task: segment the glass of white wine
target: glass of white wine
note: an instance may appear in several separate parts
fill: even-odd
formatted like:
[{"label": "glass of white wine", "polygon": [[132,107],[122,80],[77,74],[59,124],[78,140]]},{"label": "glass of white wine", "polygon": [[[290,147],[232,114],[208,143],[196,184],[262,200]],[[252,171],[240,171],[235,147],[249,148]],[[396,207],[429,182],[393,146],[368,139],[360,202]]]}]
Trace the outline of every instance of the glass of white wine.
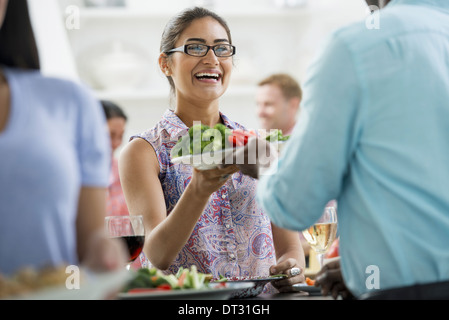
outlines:
[{"label": "glass of white wine", "polygon": [[313,250],[317,253],[317,257],[321,268],[323,267],[323,263],[324,255],[327,251],[335,239],[337,231],[337,214],[335,206],[326,206],[322,215],[316,223],[312,226],[307,229],[302,231],[305,238],[310,245]]}]

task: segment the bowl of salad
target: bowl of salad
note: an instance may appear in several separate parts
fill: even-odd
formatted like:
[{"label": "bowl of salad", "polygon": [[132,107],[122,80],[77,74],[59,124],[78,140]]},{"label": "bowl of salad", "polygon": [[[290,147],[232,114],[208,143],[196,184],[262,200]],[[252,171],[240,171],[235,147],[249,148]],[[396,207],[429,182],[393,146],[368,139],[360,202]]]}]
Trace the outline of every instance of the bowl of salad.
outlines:
[{"label": "bowl of salad", "polygon": [[258,134],[253,130],[231,129],[220,123],[211,128],[207,125],[199,124],[190,127],[187,134],[181,137],[172,149],[170,155],[172,164],[183,164],[190,165],[200,170],[207,170],[215,168],[220,164],[224,163],[232,163],[233,159],[232,157],[236,148],[240,148],[245,146],[250,138],[257,137],[265,139],[275,146],[279,153],[290,136],[284,136],[281,130],[270,130],[269,134],[262,136]]},{"label": "bowl of salad", "polygon": [[180,268],[176,274],[166,274],[155,268],[142,268],[134,272],[134,276],[122,289],[118,296],[119,299],[126,300],[156,300],[160,299],[179,300],[215,299],[220,300],[228,299],[234,292],[252,287],[254,283],[235,283],[211,282],[212,277],[211,275],[198,272],[196,266],[193,265],[189,268]]}]

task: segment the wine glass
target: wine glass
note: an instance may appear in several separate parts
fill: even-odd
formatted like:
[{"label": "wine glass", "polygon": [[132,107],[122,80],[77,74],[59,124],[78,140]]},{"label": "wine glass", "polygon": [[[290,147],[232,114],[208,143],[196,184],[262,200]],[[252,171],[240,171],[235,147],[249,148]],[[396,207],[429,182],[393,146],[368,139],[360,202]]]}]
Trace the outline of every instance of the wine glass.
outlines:
[{"label": "wine glass", "polygon": [[316,223],[307,229],[302,231],[305,238],[313,250],[317,253],[317,257],[321,268],[323,267],[323,263],[324,255],[327,251],[335,239],[337,230],[337,218],[336,207],[332,205],[333,206],[326,206],[322,215]]},{"label": "wine glass", "polygon": [[129,271],[130,267],[130,264],[139,256],[142,251],[144,244],[145,237],[143,221],[143,216],[136,216],[130,215],[128,216],[107,216],[105,219],[105,225],[106,231],[109,237],[114,238],[121,239],[128,249],[129,254],[129,258],[128,263],[126,267]]}]

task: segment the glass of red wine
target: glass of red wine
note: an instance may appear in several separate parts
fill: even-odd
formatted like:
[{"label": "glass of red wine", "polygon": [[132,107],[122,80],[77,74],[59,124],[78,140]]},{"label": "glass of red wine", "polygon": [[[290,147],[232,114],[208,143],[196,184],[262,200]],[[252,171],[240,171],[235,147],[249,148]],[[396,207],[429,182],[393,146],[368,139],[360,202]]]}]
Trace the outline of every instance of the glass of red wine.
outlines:
[{"label": "glass of red wine", "polygon": [[140,216],[128,215],[130,216],[107,216],[105,219],[105,223],[106,231],[110,238],[114,238],[121,239],[128,249],[129,254],[129,258],[127,266],[128,271],[131,263],[139,256],[142,251],[144,244],[145,235],[144,231],[143,218],[144,217]]}]

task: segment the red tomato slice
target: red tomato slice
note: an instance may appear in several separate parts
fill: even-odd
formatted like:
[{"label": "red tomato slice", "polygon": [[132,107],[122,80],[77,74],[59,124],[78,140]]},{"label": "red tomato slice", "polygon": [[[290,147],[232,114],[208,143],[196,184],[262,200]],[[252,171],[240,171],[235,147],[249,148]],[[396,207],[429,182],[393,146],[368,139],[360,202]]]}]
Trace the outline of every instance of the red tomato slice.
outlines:
[{"label": "red tomato slice", "polygon": [[230,135],[228,138],[228,140],[232,145],[234,147],[238,147],[243,146],[245,145],[244,138],[241,136]]},{"label": "red tomato slice", "polygon": [[236,129],[232,131],[233,136],[234,135],[250,137],[251,136],[255,136],[256,134],[254,132],[250,131],[244,131],[240,129]]},{"label": "red tomato slice", "polygon": [[236,129],[234,130],[233,130],[231,135],[228,138],[229,142],[234,146],[232,147],[238,147],[246,145],[249,139],[249,137],[257,135],[256,134],[256,133],[252,131],[245,131],[241,129]]},{"label": "red tomato slice", "polygon": [[235,129],[231,132],[234,134],[245,134],[245,131],[241,129]]},{"label": "red tomato slice", "polygon": [[170,290],[172,289],[170,285],[167,283],[166,284],[162,284],[157,287],[157,289],[164,290]]},{"label": "red tomato slice", "polygon": [[128,293],[142,293],[149,292],[162,291],[171,290],[171,286],[168,284],[163,284],[155,288],[135,288],[128,290]]}]

